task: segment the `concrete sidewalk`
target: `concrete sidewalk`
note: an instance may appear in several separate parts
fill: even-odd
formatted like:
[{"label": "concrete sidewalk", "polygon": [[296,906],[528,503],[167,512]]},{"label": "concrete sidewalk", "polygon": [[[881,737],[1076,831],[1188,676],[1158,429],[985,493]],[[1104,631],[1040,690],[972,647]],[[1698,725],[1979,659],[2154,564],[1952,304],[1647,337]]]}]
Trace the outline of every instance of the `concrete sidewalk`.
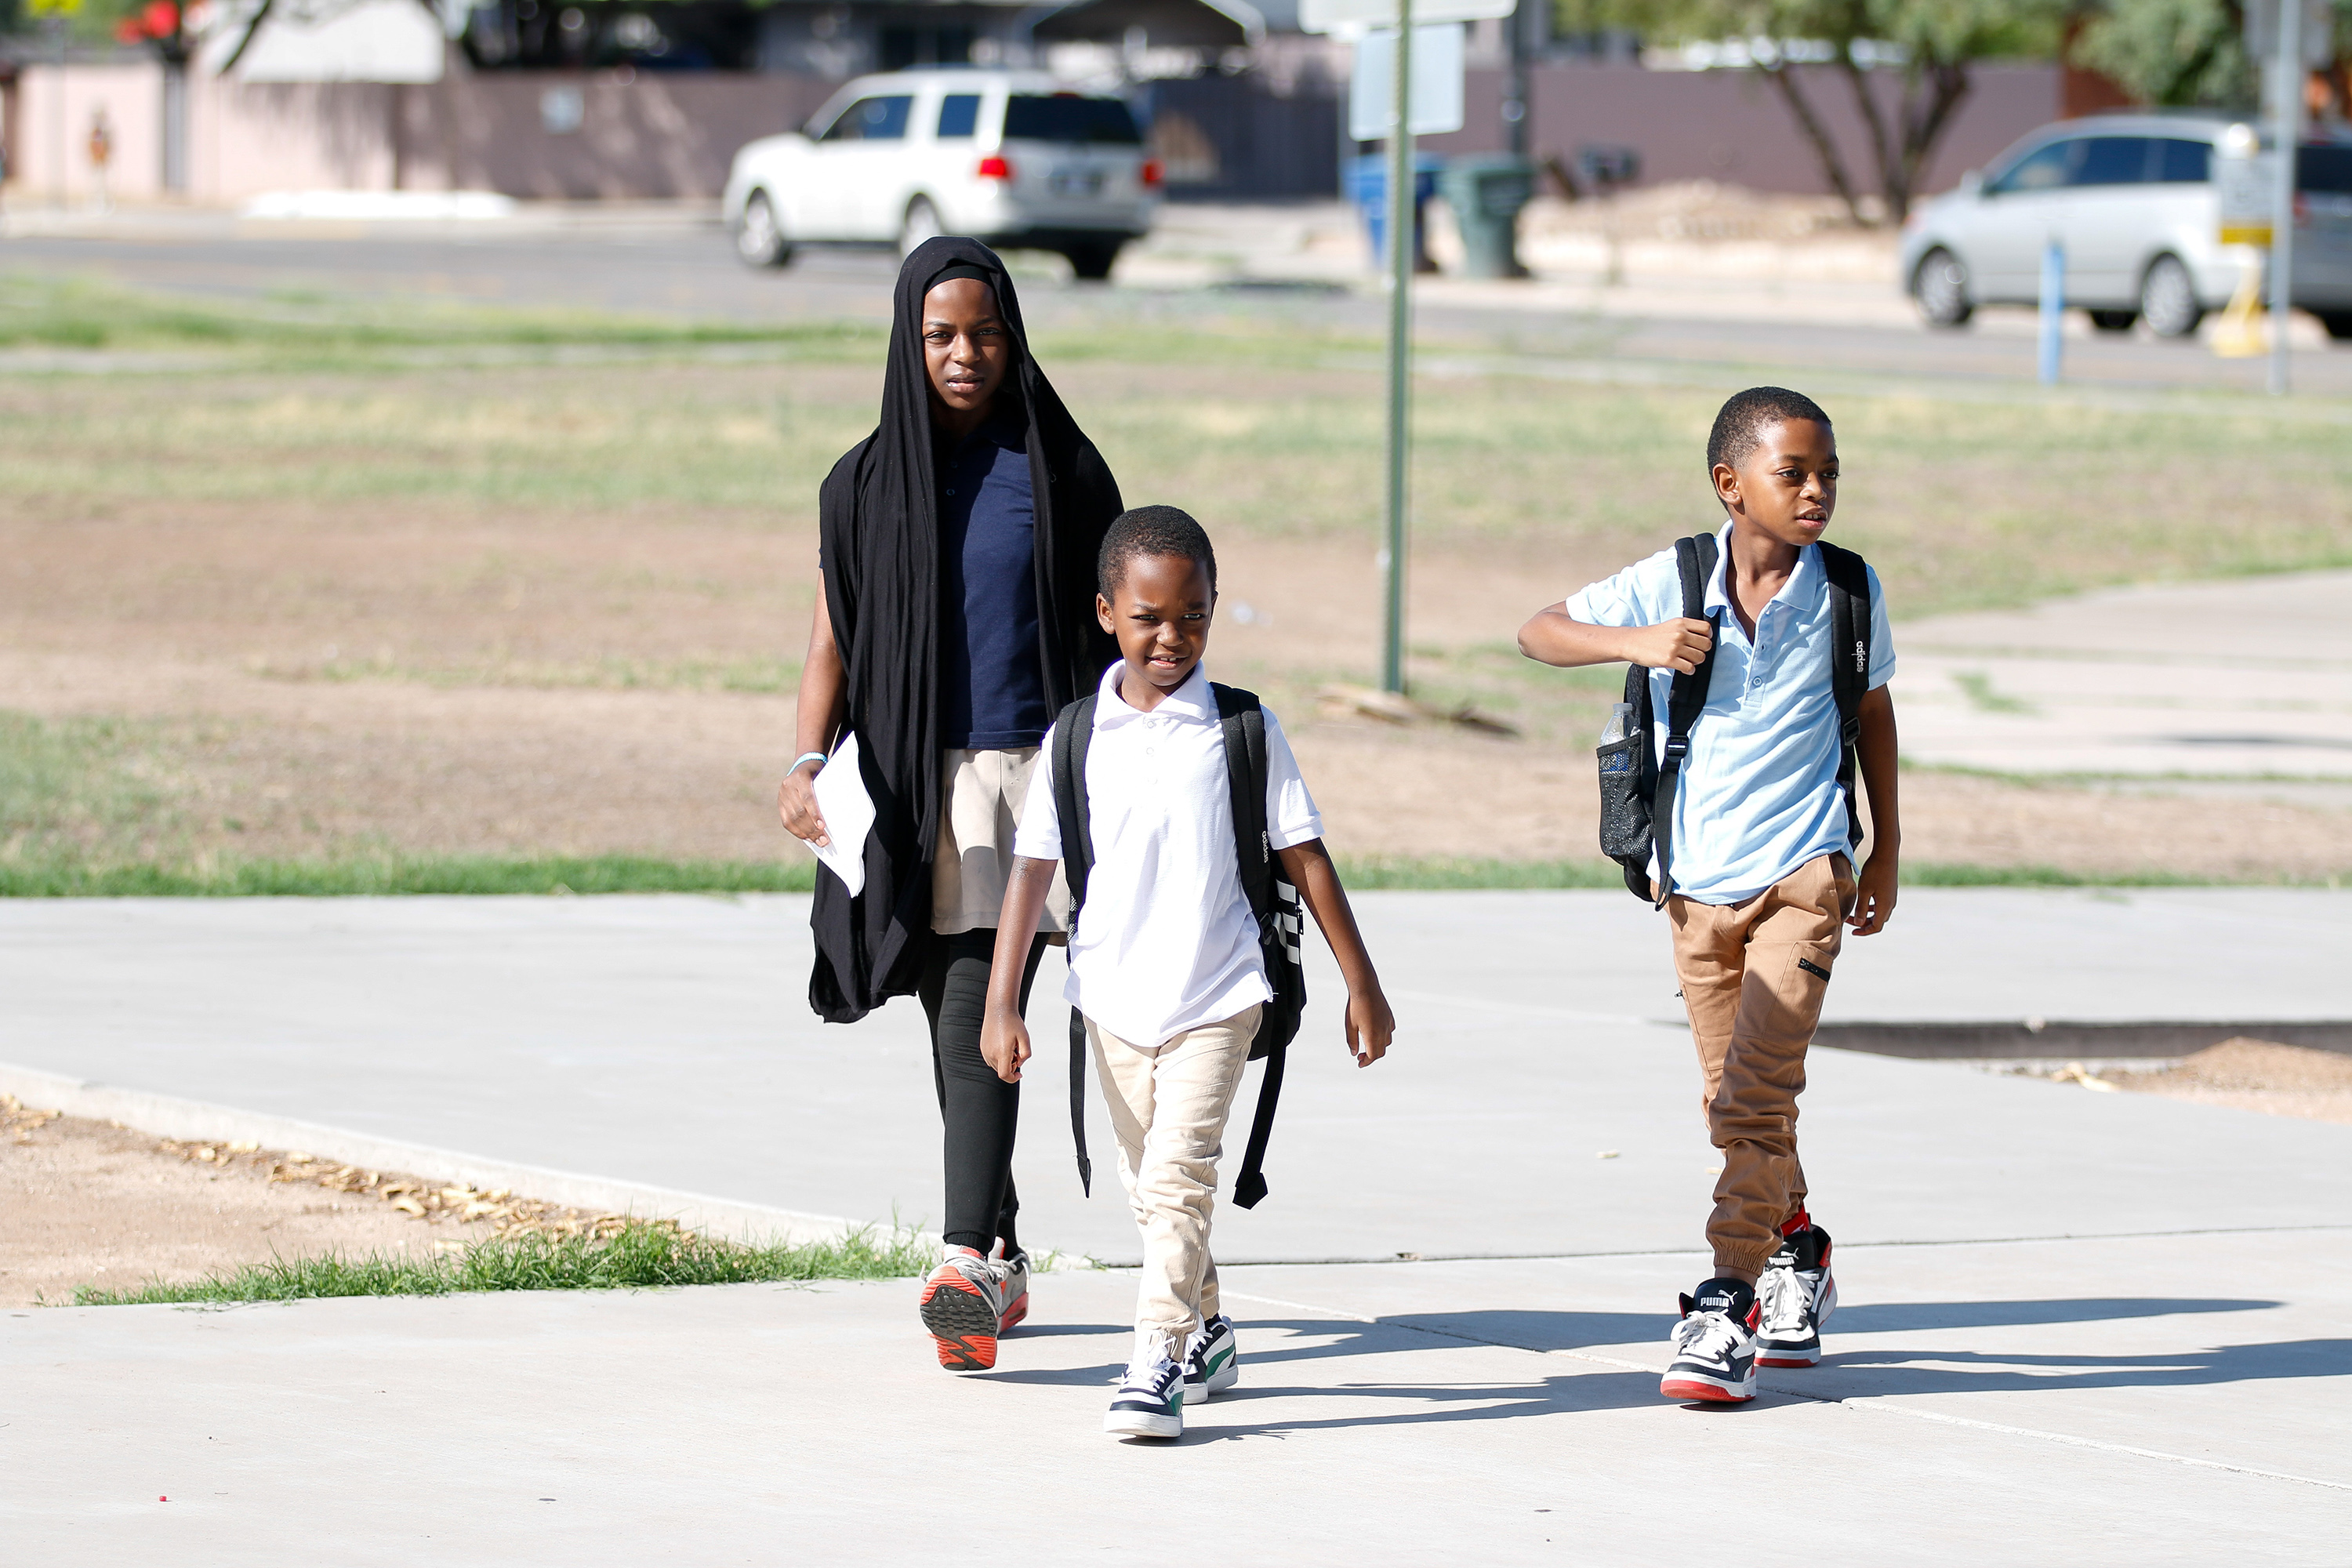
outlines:
[{"label": "concrete sidewalk", "polygon": [[[1130,1272],[1049,1273],[995,1373],[959,1379],[933,1366],[907,1283],[174,1309],[50,1309],[0,1317],[0,1534],[10,1559],[239,1563],[298,1554],[340,1563],[1065,1562],[1210,1551],[1284,1563],[1685,1561],[1708,1552],[1769,1563],[2323,1562],[2338,1555],[2352,1494],[2352,1129],[1822,1049],[1812,1060],[1804,1132],[1817,1213],[1837,1237],[1841,1302],[1822,1368],[1766,1374],[1767,1397],[1740,1411],[1686,1411],[1655,1396],[1673,1297],[1706,1269],[1695,1247],[1711,1182],[1688,1059],[1656,923],[1621,894],[1393,894],[1360,901],[1405,1024],[1393,1061],[1360,1075],[1334,1049],[1336,980],[1323,969],[1259,1211],[1221,1210],[1217,1242],[1247,1364],[1242,1389],[1199,1410],[1175,1448],[1119,1446],[1097,1429],[1133,1305]],[[805,1014],[806,910],[799,899],[106,901],[0,904],[0,1061],[509,1160],[857,1218],[935,1214],[938,1135],[917,1009],[828,1030]],[[2215,889],[2145,893],[1912,892],[1888,935],[1848,949],[1832,992],[1841,1019],[2345,1018],[2352,897]],[[1047,1049],[1020,1162],[1030,1242],[1131,1258],[1133,1227],[1110,1194],[1076,1194],[1057,1052]]]},{"label": "concrete sidewalk", "polygon": [[1189,1415],[1181,1445],[1122,1445],[1098,1432],[1109,1380],[1125,1359],[1130,1275],[1045,1276],[1033,1326],[1008,1338],[995,1373],[958,1378],[929,1365],[904,1283],[305,1303],[222,1310],[87,1308],[9,1315],[0,1334],[0,1526],[14,1561],[376,1563],[1066,1563],[1149,1552],[1154,1561],[1671,1563],[1723,1554],[1759,1563],[2310,1563],[2337,1560],[2352,1490],[2352,1344],[2342,1337],[2352,1282],[2339,1230],[2321,1247],[2263,1237],[1840,1250],[1847,1305],[1832,1321],[1831,1362],[1804,1373],[1768,1373],[1764,1398],[1738,1411],[1685,1409],[1655,1396],[1666,1306],[1701,1264],[1696,1256],[1230,1270],[1228,1307],[1242,1322],[1243,1384]]},{"label": "concrete sidewalk", "polygon": [[[0,905],[0,1062],[475,1156],[810,1214],[935,1223],[940,1212],[939,1132],[920,1009],[901,1000],[852,1028],[820,1026],[803,1002],[809,941],[802,898],[18,901]],[[1621,893],[1368,894],[1359,908],[1402,1022],[1391,1059],[1358,1073],[1339,1046],[1339,982],[1316,942],[1308,1016],[1268,1160],[1269,1200],[1220,1221],[1227,1257],[1268,1261],[1642,1251],[1687,1247],[1717,1161],[1697,1116],[1694,1071],[1658,920]],[[2342,1218],[2347,1130],[1837,1051],[1817,1053],[1806,1107],[1807,1164],[1850,1238],[1893,1242],[2329,1222]],[[1851,944],[1832,990],[1832,1020],[2345,1019],[2352,1016],[2352,899],[2313,890],[2211,889],[2102,894],[1915,889],[1886,934]],[[1091,1200],[1080,1194],[1070,1151],[1059,959],[1046,961],[1030,1020],[1039,1041],[1017,1166],[1027,1240],[1118,1262],[1139,1253],[1107,1163]],[[2240,1184],[2210,1182],[2183,1148],[2233,1163]],[[1108,1126],[1089,1086],[1092,1152],[1108,1162]]]},{"label": "concrete sidewalk", "polygon": [[[1908,760],[2028,774],[2066,773],[2241,780],[2344,805],[2352,802],[2352,634],[2336,609],[2352,591],[2352,572],[2326,572],[2108,590],[2012,611],[1950,615],[1902,625],[1895,635],[1901,662],[1894,688]],[[2293,626],[2294,656],[2284,663],[2249,637],[2259,628]]]}]

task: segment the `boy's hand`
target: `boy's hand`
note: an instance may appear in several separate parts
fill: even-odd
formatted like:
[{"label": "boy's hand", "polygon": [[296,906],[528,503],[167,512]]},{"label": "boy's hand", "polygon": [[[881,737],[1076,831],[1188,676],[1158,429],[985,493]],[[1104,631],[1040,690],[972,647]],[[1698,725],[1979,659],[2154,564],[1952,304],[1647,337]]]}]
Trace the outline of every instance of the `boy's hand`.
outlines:
[{"label": "boy's hand", "polygon": [[1896,862],[1893,857],[1874,852],[1858,874],[1854,906],[1847,922],[1856,936],[1872,935],[1884,929],[1895,905],[1898,881]]},{"label": "boy's hand", "polygon": [[1386,1053],[1394,1034],[1393,1014],[1376,983],[1361,990],[1351,989],[1347,1005],[1345,1021],[1347,1043],[1360,1068],[1381,1058]]},{"label": "boy's hand", "polygon": [[1714,640],[1714,624],[1705,619],[1677,618],[1648,626],[1629,629],[1625,634],[1626,658],[1630,663],[1654,669],[1671,668],[1681,673],[1693,673],[1707,656]]},{"label": "boy's hand", "polygon": [[980,1047],[984,1061],[1004,1082],[1020,1082],[1023,1066],[1032,1054],[1031,1039],[1024,1019],[1014,1012],[992,1008],[985,1018]]}]

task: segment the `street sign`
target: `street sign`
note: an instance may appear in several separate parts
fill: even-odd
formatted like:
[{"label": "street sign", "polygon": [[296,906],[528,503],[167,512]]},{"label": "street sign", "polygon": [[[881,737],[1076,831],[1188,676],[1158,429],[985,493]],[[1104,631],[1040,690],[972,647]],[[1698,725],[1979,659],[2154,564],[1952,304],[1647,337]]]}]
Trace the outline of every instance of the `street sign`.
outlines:
[{"label": "street sign", "polygon": [[[1299,25],[1302,31],[1312,33],[1343,33],[1397,27],[1399,10],[1398,0],[1300,0]],[[1472,21],[1509,16],[1517,10],[1517,0],[1412,0],[1412,20],[1415,26]]]},{"label": "street sign", "polygon": [[[1458,23],[1414,26],[1409,85],[1408,130],[1414,135],[1443,134],[1462,130],[1465,123],[1465,31]],[[1386,139],[1393,109],[1396,34],[1391,30],[1368,33],[1357,41],[1349,101],[1349,136],[1361,142]]]},{"label": "street sign", "polygon": [[[2231,142],[2225,141],[2212,164],[2219,211],[2219,242],[2224,245],[2244,245],[2265,247],[2272,244],[2275,153],[2262,152],[2236,152]],[[2250,144],[2253,139],[2250,132],[2243,140]]]}]

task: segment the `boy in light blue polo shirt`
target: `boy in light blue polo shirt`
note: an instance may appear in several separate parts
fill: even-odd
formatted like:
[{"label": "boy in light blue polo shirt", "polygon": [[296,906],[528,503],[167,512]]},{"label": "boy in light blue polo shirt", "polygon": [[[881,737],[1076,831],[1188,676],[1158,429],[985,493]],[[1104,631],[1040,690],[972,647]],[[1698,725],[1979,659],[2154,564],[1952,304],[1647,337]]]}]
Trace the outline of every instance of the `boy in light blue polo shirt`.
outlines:
[{"label": "boy in light blue polo shirt", "polygon": [[1754,1397],[1757,1365],[1809,1366],[1820,1359],[1820,1325],[1835,1305],[1828,1233],[1811,1222],[1794,1132],[1805,1058],[1847,925],[1859,936],[1883,930],[1895,902],[1900,836],[1896,793],[1896,729],[1887,684],[1895,664],[1882,593],[1867,569],[1870,654],[1855,750],[1873,830],[1872,851],[1857,874],[1850,858],[1849,806],[1839,779],[1843,741],[1832,672],[1833,600],[1820,543],[1834,510],[1839,468],[1831,420],[1809,397],[1765,386],[1737,394],[1721,409],[1709,439],[1710,478],[1728,519],[1717,537],[1718,563],[1705,589],[1705,618],[1686,618],[1675,550],[1670,548],[1536,614],[1519,632],[1528,656],[1562,668],[1625,660],[1649,668],[1654,710],[1664,719],[1675,673],[1691,674],[1714,653],[1706,704],[1692,727],[1672,807],[1669,915],[1675,963],[1699,1055],[1710,1137],[1724,1157],[1707,1230],[1714,1274],[1683,1301],[1662,1391],[1667,1397],[1735,1403]]}]

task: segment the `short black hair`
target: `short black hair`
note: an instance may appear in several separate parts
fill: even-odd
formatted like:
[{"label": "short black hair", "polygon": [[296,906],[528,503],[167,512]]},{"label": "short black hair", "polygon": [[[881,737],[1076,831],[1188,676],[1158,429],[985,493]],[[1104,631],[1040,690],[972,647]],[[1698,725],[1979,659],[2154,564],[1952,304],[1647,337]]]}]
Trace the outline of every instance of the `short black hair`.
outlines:
[{"label": "short black hair", "polygon": [[1738,393],[1726,402],[1714,422],[1706,448],[1709,475],[1718,464],[1738,468],[1759,446],[1762,432],[1771,426],[1800,418],[1831,426],[1830,416],[1812,400],[1800,393],[1777,386],[1757,386]]},{"label": "short black hair", "polygon": [[1115,520],[1106,534],[1098,557],[1098,588],[1107,600],[1124,578],[1129,562],[1139,556],[1179,557],[1206,567],[1213,594],[1217,586],[1217,566],[1213,546],[1204,528],[1190,514],[1171,506],[1148,506],[1129,510]]}]

